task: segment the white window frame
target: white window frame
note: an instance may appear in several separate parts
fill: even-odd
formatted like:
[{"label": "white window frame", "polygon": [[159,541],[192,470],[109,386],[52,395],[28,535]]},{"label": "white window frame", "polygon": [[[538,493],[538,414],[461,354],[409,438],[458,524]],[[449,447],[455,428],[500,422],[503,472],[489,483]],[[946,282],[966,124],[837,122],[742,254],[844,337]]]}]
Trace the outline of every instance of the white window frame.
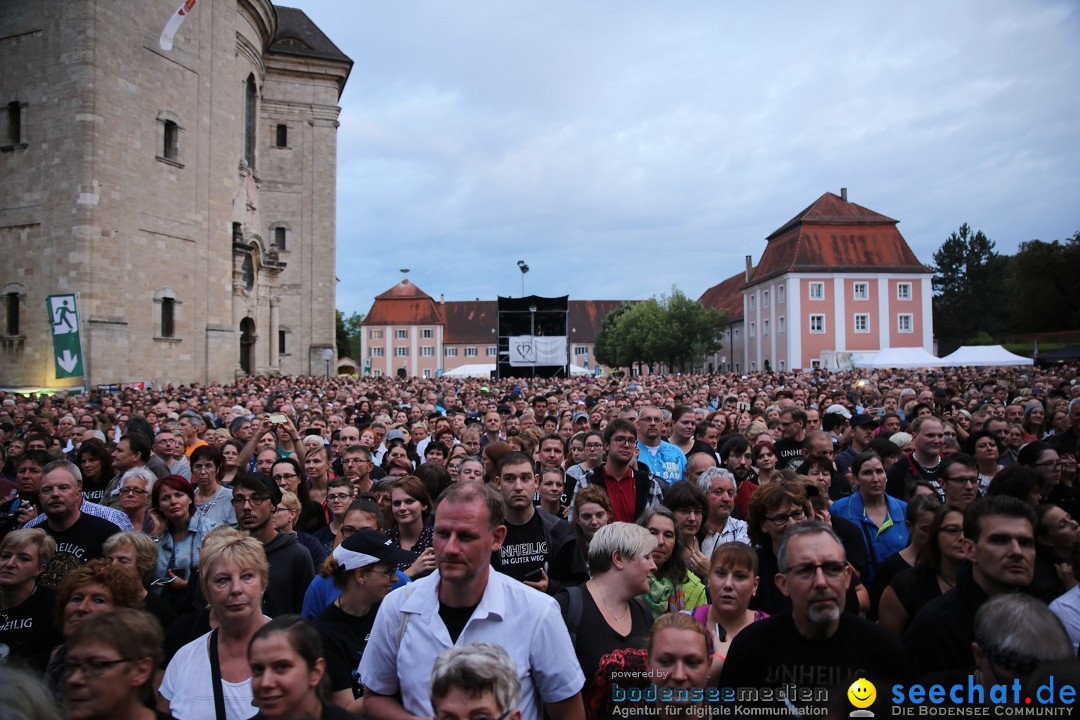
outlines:
[{"label": "white window frame", "polygon": [[378,369],[373,369],[373,377],[379,378],[378,377],[383,377],[383,373],[382,370]]},{"label": "white window frame", "polygon": [[769,336],[770,328],[770,322],[767,318],[762,321],[762,336],[765,337]]},{"label": "white window frame", "polygon": [[762,307],[765,308],[769,307],[769,290],[764,290],[762,294]]},{"label": "white window frame", "polygon": [[409,357],[409,347],[405,346],[400,346],[395,348],[395,357]]},{"label": "white window frame", "polygon": [[853,300],[869,300],[869,282],[853,282]]},{"label": "white window frame", "polygon": [[[855,333],[864,334],[870,332],[870,313],[855,313],[854,317],[853,326]],[[860,320],[863,320],[863,327],[860,329]]]},{"label": "white window frame", "polygon": [[395,339],[409,339],[409,330],[406,328],[400,328],[395,330]]},{"label": "white window frame", "polygon": [[[899,313],[897,316],[897,333],[910,334],[914,332],[913,313]],[[905,323],[907,327],[905,328]]]},{"label": "white window frame", "polygon": [[384,357],[384,348],[374,346],[369,348],[369,357]]},{"label": "white window frame", "polygon": [[435,353],[434,352],[435,349],[434,346],[421,346],[420,351],[420,355],[423,357],[433,357]]},{"label": "white window frame", "polygon": [[582,356],[588,354],[588,348],[584,346],[575,346],[574,351],[574,356]]},{"label": "white window frame", "polygon": [[778,365],[778,369],[782,372],[786,370],[786,361],[784,360],[779,360]]},{"label": "white window frame", "polygon": [[785,316],[778,316],[777,321],[777,334],[780,335],[785,334],[786,329]]},{"label": "white window frame", "polygon": [[912,283],[908,282],[901,282],[897,284],[897,301],[910,301],[912,298]]},{"label": "white window frame", "polygon": [[497,347],[487,347],[485,350],[485,357],[497,357]]},{"label": "white window frame", "polygon": [[817,370],[821,368],[821,361],[818,359],[815,359],[811,360],[811,369],[813,370]]},{"label": "white window frame", "polygon": [[753,338],[756,336],[756,322],[749,322],[749,330],[748,337]]},{"label": "white window frame", "polygon": [[458,347],[445,347],[444,350],[444,356],[449,357],[457,357],[458,353]]},{"label": "white window frame", "polygon": [[422,369],[422,374],[424,378],[431,378],[432,376],[432,371],[429,369]]},{"label": "white window frame", "polygon": [[777,287],[777,304],[783,304],[785,301],[785,286],[781,285]]},{"label": "white window frame", "polygon": [[383,339],[383,329],[373,329],[369,331],[369,339]]},{"label": "white window frame", "polygon": [[477,347],[465,347],[465,357],[477,357]]},{"label": "white window frame", "polygon": [[808,295],[809,299],[815,301],[823,301],[825,298],[825,283],[820,281],[809,282]]},{"label": "white window frame", "polygon": [[[824,314],[815,313],[809,315],[808,327],[811,334],[826,334],[826,319]],[[815,320],[820,320],[820,329],[814,329]]]},{"label": "white window frame", "polygon": [[429,339],[433,338],[433,330],[429,328],[421,329],[421,339]]},{"label": "white window frame", "polygon": [[753,311],[756,310],[756,294],[752,292],[749,296],[749,310]]}]

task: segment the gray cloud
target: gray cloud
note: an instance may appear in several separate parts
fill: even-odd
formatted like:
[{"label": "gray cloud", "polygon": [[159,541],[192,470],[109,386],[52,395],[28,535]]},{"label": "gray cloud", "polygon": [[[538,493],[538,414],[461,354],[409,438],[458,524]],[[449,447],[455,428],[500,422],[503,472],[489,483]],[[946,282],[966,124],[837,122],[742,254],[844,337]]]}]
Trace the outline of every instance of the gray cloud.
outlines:
[{"label": "gray cloud", "polygon": [[412,267],[411,279],[431,294],[460,299],[520,293],[519,257],[530,263],[526,291],[586,298],[639,298],[667,291],[674,282],[693,297],[741,268],[743,254],[760,256],[766,236],[824,192],[849,187],[851,200],[902,221],[900,229],[923,262],[964,221],[982,229],[1007,253],[1025,239],[1062,239],[1080,228],[1080,13],[1072,2],[1009,1],[879,4],[858,2],[741,4],[706,2],[447,2],[379,3],[351,0],[296,1],[356,63],[344,95],[339,135],[338,306],[366,312],[374,296],[399,280],[399,267]]}]

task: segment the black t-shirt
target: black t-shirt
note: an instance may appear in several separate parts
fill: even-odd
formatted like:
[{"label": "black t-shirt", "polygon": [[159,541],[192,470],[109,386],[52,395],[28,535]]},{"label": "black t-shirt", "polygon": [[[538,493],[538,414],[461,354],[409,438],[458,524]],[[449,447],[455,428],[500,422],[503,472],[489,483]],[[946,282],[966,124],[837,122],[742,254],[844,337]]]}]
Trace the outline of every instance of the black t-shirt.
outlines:
[{"label": "black t-shirt", "polygon": [[61,532],[53,530],[47,521],[38,526],[55,539],[57,548],[44,573],[39,579],[39,586],[55,590],[69,571],[92,560],[103,557],[102,547],[105,540],[121,530],[109,521],[83,513],[80,517],[71,527]]},{"label": "black t-shirt", "polygon": [[[631,629],[627,636],[622,636],[610,627],[586,586],[576,590],[582,594],[582,611],[576,639],[576,656],[585,676],[585,685],[581,691],[588,705],[588,695],[594,684],[596,672],[603,657],[615,650],[627,648],[645,649],[654,620],[651,611],[641,602],[635,599],[630,601]],[[569,591],[564,591],[555,596],[566,621],[569,605]],[[610,682],[603,686],[610,688]]]},{"label": "black t-shirt", "polygon": [[444,623],[453,642],[456,643],[460,635],[477,607],[479,603],[475,605],[458,608],[448,606],[440,602],[439,609],[439,614]]},{"label": "black t-shirt", "polygon": [[351,689],[355,698],[362,694],[362,685],[358,670],[359,663],[369,638],[379,605],[373,606],[366,615],[359,617],[347,614],[335,604],[331,604],[311,622],[322,637],[324,655],[330,682],[330,688],[334,692],[346,689]]},{"label": "black t-shirt", "polygon": [[100,504],[104,504],[104,495],[107,488],[108,482],[98,485],[85,483],[84,481],[82,491],[83,499],[88,502]]},{"label": "black t-shirt", "polygon": [[[848,613],[841,613],[838,629],[830,638],[818,641],[807,639],[797,631],[791,612],[787,611],[750,625],[733,639],[719,681],[720,688],[777,688],[790,685],[828,689],[830,696],[843,696],[856,678],[865,677],[878,688],[878,697],[872,709],[881,717],[889,715],[890,694],[882,690],[907,679],[907,671],[903,647],[897,638],[878,626]],[[770,704],[759,700],[750,705],[760,707]],[[783,708],[782,701],[774,705]]]},{"label": "black t-shirt", "polygon": [[539,512],[534,512],[532,518],[522,526],[504,522],[507,529],[506,537],[500,550],[492,554],[492,566],[497,570],[519,581],[526,579],[533,581],[541,580],[538,571],[546,568],[549,552],[549,543]]},{"label": "black t-shirt", "polygon": [[774,444],[774,449],[777,456],[777,462],[776,467],[781,470],[790,467],[794,468],[799,466],[804,460],[804,451],[805,441],[796,441],[783,438]]},{"label": "black t-shirt", "polygon": [[52,612],[56,597],[55,592],[38,586],[25,601],[18,605],[5,610],[0,609],[0,663],[16,664],[21,662],[39,673],[43,672],[52,649],[64,640],[52,620]]}]

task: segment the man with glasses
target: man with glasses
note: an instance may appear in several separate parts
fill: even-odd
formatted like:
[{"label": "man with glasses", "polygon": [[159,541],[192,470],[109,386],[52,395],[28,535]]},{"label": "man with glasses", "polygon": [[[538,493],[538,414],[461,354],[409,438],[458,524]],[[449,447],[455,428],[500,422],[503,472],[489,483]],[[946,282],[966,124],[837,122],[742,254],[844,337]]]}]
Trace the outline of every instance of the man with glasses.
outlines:
[{"label": "man with glasses", "polygon": [[635,467],[633,460],[638,439],[637,430],[630,421],[618,418],[610,422],[603,433],[606,462],[586,473],[585,477],[575,486],[574,493],[591,484],[600,486],[607,492],[612,505],[613,520],[631,523],[647,509],[662,504],[662,495],[659,484],[647,473]]},{"label": "man with glasses", "polygon": [[373,484],[371,473],[374,467],[370,451],[357,443],[346,448],[341,461],[344,477],[350,481],[358,493],[365,493],[371,491]]},{"label": "man with glasses", "polygon": [[662,439],[664,424],[664,413],[660,408],[651,405],[643,408],[637,422],[637,429],[639,460],[647,467],[654,478],[668,485],[683,479],[686,463],[686,456],[677,446]]},{"label": "man with glasses", "polygon": [[938,479],[944,495],[946,505],[954,505],[964,512],[979,495],[979,481],[977,463],[971,456],[964,453],[954,453],[945,456],[941,462],[938,472]]},{"label": "man with glasses", "polygon": [[261,473],[250,473],[239,477],[234,484],[231,502],[237,516],[239,529],[246,531],[263,544],[269,565],[269,581],[263,597],[263,612],[271,617],[289,613],[297,613],[301,610],[304,593],[314,576],[314,568],[311,554],[297,539],[295,535],[278,532],[273,526],[272,516],[281,499],[281,491],[270,477]]},{"label": "man with glasses", "polygon": [[327,486],[326,507],[329,512],[330,518],[329,523],[311,534],[322,546],[328,554],[342,541],[340,533],[346,512],[356,495],[354,485],[345,477],[335,477],[330,480]]},{"label": "man with glasses", "polygon": [[[869,679],[880,689],[907,678],[903,649],[898,640],[882,628],[849,612],[844,612],[846,591],[852,575],[842,543],[830,527],[817,521],[807,521],[789,527],[782,538],[777,555],[779,570],[775,581],[781,592],[791,600],[791,608],[745,627],[732,641],[719,681],[719,687],[778,687],[811,678],[810,684],[843,694],[860,676]],[[888,693],[880,692],[872,708],[880,712],[879,717],[888,714]],[[758,699],[746,707],[769,705]],[[771,707],[784,708],[784,701],[776,701]]]}]

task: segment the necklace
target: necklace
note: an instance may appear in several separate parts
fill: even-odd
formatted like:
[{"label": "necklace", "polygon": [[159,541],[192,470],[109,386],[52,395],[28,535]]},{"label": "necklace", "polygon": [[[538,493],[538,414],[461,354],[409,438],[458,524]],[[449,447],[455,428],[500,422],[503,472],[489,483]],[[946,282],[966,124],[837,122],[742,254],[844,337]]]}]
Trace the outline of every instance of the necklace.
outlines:
[{"label": "necklace", "polygon": [[612,616],[615,621],[618,622],[627,615],[630,609],[629,603],[627,603],[627,608],[621,616],[615,614],[606,601],[606,597],[601,586],[598,582],[594,582],[594,586],[598,589],[604,606]]},{"label": "necklace", "polygon": [[955,587],[955,584],[946,579],[940,572],[938,576],[943,583],[944,583],[951,589]]}]

